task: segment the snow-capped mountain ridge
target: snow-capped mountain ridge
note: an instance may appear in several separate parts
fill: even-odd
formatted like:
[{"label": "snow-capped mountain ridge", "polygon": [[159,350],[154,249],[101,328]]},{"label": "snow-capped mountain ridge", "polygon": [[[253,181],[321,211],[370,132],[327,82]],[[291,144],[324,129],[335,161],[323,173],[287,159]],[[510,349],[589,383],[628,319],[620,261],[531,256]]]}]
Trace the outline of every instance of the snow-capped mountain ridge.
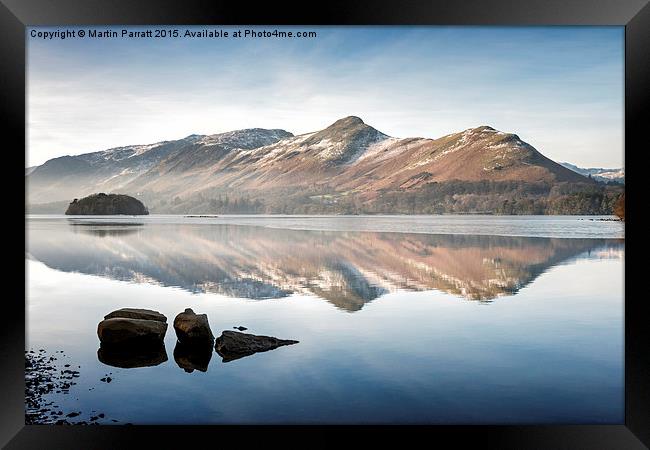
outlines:
[{"label": "snow-capped mountain ridge", "polygon": [[624,168],[582,168],[570,163],[564,162],[560,162],[561,165],[577,173],[579,173],[585,176],[590,176],[594,179],[601,181],[611,181],[624,184],[625,180],[625,172]]},{"label": "snow-capped mountain ridge", "polygon": [[30,202],[39,203],[66,200],[97,192],[117,192],[157,199],[164,203],[176,198],[180,201],[198,196],[202,198],[215,198],[216,193],[255,196],[265,199],[284,199],[287,194],[296,196],[307,195],[311,198],[335,198],[340,195],[354,195],[361,202],[372,202],[386,192],[407,193],[425,189],[433,184],[457,180],[470,182],[581,183],[595,182],[550,160],[515,134],[501,131],[485,125],[436,138],[409,137],[405,138],[392,137],[372,127],[355,115],[337,120],[322,130],[296,135],[281,129],[250,128],[209,135],[191,135],[175,141],[163,141],[148,145],[118,147],[82,155],[55,158],[34,169],[28,174]]}]

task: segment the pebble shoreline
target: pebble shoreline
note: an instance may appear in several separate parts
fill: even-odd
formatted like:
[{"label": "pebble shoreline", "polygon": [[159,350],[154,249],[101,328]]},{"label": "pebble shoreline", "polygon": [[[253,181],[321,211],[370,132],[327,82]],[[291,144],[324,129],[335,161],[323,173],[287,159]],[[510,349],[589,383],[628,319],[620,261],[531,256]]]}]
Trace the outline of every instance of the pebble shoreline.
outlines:
[{"label": "pebble shoreline", "polygon": [[97,425],[101,423],[119,423],[118,419],[108,419],[105,414],[92,411],[88,418],[84,420],[82,411],[65,411],[53,400],[47,400],[45,396],[49,394],[57,394],[66,395],[70,394],[70,389],[77,384],[75,380],[80,377],[79,367],[69,363],[61,364],[60,359],[66,356],[62,350],[55,351],[55,355],[49,355],[44,348],[37,351],[31,350],[25,352],[25,424],[84,425]]}]

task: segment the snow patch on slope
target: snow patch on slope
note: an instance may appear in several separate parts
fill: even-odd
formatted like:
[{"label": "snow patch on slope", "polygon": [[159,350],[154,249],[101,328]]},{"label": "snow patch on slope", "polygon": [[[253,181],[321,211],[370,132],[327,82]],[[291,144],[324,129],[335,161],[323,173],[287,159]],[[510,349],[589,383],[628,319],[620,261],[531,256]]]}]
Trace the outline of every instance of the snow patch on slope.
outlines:
[{"label": "snow patch on slope", "polygon": [[251,149],[270,145],[290,136],[292,136],[292,134],[280,129],[276,129],[270,130],[258,128],[245,129],[205,136],[196,141],[200,145],[217,145],[226,146],[234,149],[238,148],[243,149]]},{"label": "snow patch on slope", "polygon": [[380,141],[370,145],[363,154],[358,157],[357,161],[362,161],[370,157],[376,157],[378,160],[387,158],[393,156],[398,153],[400,153],[405,149],[400,146],[396,146],[389,152],[390,147],[396,144],[401,141],[401,139],[392,137],[388,137],[382,141]]},{"label": "snow patch on slope", "polygon": [[345,158],[346,163],[351,164],[355,162],[363,155],[374,145],[383,143],[390,137],[373,129],[371,132],[365,133],[360,136],[355,137],[353,141],[348,141],[344,140],[336,142],[332,142],[328,139],[324,139],[310,148],[319,149],[324,147],[327,149],[319,152],[317,156],[323,160],[335,160],[341,158]]}]

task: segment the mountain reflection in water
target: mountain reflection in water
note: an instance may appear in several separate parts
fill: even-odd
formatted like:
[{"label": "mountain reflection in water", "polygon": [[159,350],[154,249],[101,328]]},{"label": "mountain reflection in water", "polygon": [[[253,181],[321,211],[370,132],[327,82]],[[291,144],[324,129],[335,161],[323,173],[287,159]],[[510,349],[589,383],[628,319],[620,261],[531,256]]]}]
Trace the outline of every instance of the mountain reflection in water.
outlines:
[{"label": "mountain reflection in water", "polygon": [[60,223],[29,229],[28,255],[56,270],[96,275],[118,280],[178,287],[196,293],[212,293],[254,299],[282,298],[295,293],[317,296],[344,310],[357,312],[366,303],[387,293],[402,289],[420,291],[434,289],[472,300],[489,301],[500,296],[513,295],[549,268],[576,257],[622,258],[624,239],[572,239],[458,235],[437,235],[379,232],[343,232],[286,230],[252,226],[189,224],[136,224]]}]

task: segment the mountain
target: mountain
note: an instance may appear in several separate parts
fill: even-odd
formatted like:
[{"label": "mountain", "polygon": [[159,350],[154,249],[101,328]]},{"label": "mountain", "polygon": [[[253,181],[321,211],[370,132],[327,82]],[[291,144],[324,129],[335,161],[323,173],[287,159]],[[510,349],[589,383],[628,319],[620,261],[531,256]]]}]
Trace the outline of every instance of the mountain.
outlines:
[{"label": "mountain", "polygon": [[[75,156],[65,156],[50,160],[27,175],[30,211],[38,211],[40,204],[72,199],[96,192],[117,192],[138,197],[148,205],[151,212],[190,213],[219,212],[313,213],[434,212],[561,213],[571,212],[598,213],[609,207],[614,195],[604,196],[596,182],[547,158],[517,135],[482,126],[434,139],[389,137],[353,115],[336,121],[322,130],[296,136],[284,130],[254,128],[206,136],[192,135],[180,140],[117,148]],[[593,195],[603,197],[596,206]]]},{"label": "mountain", "polygon": [[612,181],[617,183],[624,184],[625,180],[624,168],[616,168],[612,169],[602,168],[582,168],[566,162],[562,162],[561,165],[575,172],[586,176],[590,176],[596,180],[606,182]]},{"label": "mountain", "polygon": [[232,150],[251,148],[267,145],[291,134],[282,130],[268,130],[252,129],[207,136],[201,135],[191,135],[180,140],[160,142],[148,145],[140,145],[112,148],[107,150],[74,156],[65,156],[49,160],[44,164],[33,169],[27,176],[30,202],[34,203],[64,200],[84,196],[97,191],[123,191],[127,185],[149,171],[155,172],[158,168],[178,165],[177,172],[189,169],[201,163],[206,164],[217,160]]},{"label": "mountain", "polygon": [[33,169],[27,176],[27,183],[30,203],[35,203],[65,200],[70,201],[74,198],[86,196],[95,192],[119,191],[129,182],[174,154],[191,147],[193,143],[201,137],[193,135],[180,140],[160,142],[148,145],[141,145],[113,148],[107,150],[74,156],[64,156],[48,160],[44,164]]}]

